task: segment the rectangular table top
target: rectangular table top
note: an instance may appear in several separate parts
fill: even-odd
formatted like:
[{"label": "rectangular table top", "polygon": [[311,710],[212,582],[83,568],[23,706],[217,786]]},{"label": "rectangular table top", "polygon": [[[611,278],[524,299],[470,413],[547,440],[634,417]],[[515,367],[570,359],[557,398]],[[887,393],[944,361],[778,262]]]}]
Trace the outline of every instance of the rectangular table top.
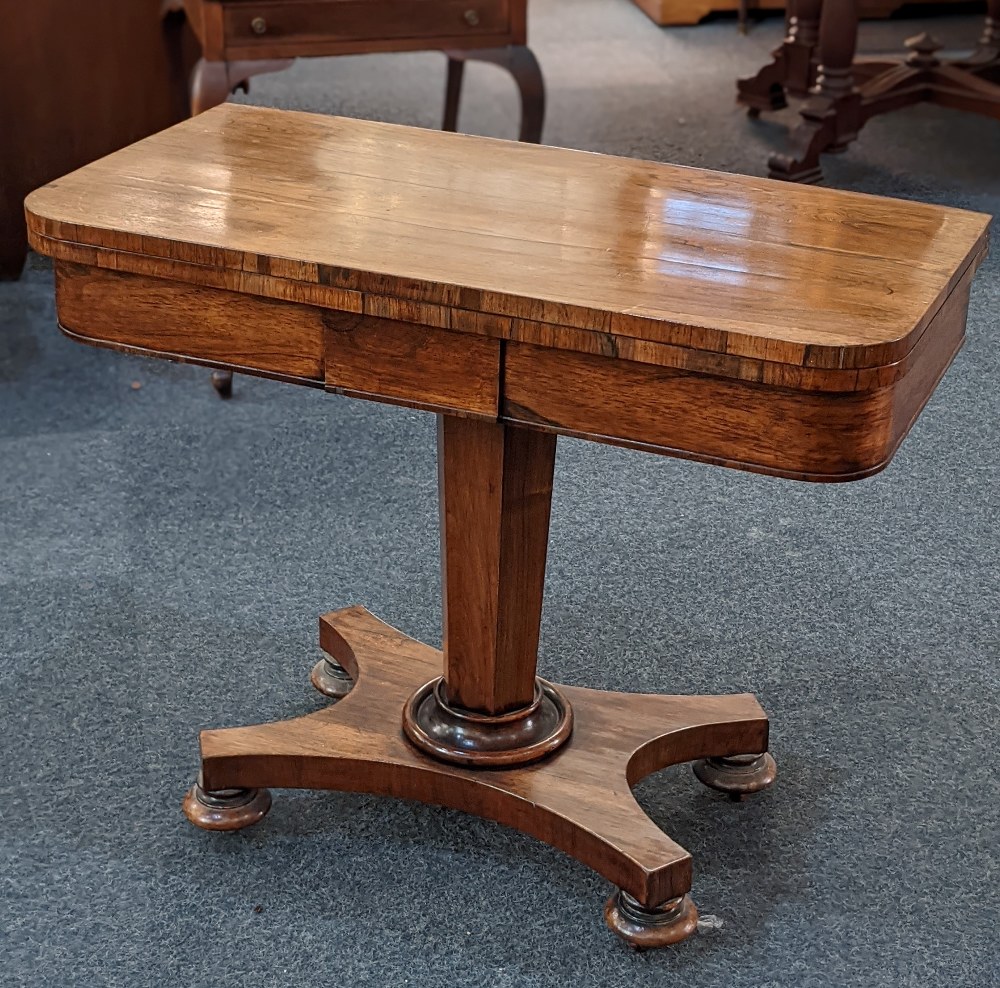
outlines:
[{"label": "rectangular table top", "polygon": [[78,171],[30,195],[25,206],[35,247],[60,257],[60,243],[93,248],[104,255],[161,260],[230,272],[229,286],[239,291],[241,275],[267,275],[264,293],[342,309],[351,292],[366,292],[475,313],[519,318],[522,342],[542,342],[548,325],[606,334],[610,351],[623,338],[805,367],[868,368],[894,363],[909,353],[953,289],[985,253],[988,216],[966,211],[695,169],[349,119],[231,105],[219,107]]}]

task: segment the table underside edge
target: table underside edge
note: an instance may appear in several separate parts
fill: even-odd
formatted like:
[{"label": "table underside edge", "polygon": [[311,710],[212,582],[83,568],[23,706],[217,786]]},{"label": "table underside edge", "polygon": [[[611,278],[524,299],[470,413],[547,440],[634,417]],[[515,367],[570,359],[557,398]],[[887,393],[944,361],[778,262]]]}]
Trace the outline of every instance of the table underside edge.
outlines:
[{"label": "table underside edge", "polygon": [[612,354],[585,353],[348,313],[57,261],[57,308],[62,331],[80,342],[145,355],[227,369],[436,412],[487,419],[761,473],[809,481],[850,481],[875,474],[886,467],[963,342],[972,269],[952,294],[895,379],[864,391],[812,391],[640,363]]}]

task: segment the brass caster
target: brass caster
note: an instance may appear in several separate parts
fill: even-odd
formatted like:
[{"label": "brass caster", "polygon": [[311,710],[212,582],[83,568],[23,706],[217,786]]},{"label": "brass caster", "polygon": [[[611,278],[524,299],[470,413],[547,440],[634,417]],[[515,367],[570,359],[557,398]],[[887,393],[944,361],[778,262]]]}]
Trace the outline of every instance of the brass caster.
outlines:
[{"label": "brass caster", "polygon": [[211,377],[212,385],[220,397],[224,399],[228,399],[232,396],[233,384],[233,375],[231,371],[221,370],[213,370]]},{"label": "brass caster", "polygon": [[313,668],[310,675],[310,680],[313,686],[321,693],[335,700],[343,699],[353,688],[354,683],[350,676],[344,668],[330,658],[322,658]]},{"label": "brass caster", "polygon": [[182,805],[183,811],[190,822],[203,829],[218,831],[230,831],[242,829],[258,822],[266,815],[272,805],[269,790],[262,788],[237,788],[209,791],[203,789],[199,780],[186,794]]},{"label": "brass caster", "polygon": [[698,922],[698,910],[688,895],[669,900],[658,907],[646,908],[626,892],[620,890],[610,897],[605,907],[605,920],[611,930],[636,949],[653,949],[671,945],[687,938],[696,931]]},{"label": "brass caster", "polygon": [[748,754],[736,756],[704,759],[694,762],[692,766],[695,775],[705,785],[727,794],[734,800],[739,800],[748,795],[756,793],[772,785],[776,779],[777,771],[776,762],[770,754],[766,752],[762,754]]}]

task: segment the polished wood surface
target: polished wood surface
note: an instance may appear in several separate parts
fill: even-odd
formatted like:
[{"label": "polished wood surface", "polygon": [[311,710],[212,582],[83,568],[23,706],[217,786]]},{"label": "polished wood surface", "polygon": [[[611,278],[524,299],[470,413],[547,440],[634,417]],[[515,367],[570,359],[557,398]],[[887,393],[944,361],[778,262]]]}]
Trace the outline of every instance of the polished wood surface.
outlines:
[{"label": "polished wood surface", "polygon": [[[174,8],[185,11],[201,45],[202,55],[192,73],[190,100],[192,116],[224,103],[236,88],[248,89],[251,77],[290,67],[296,58],[438,49],[445,53],[448,67],[442,130],[456,131],[465,61],[482,60],[508,70],[519,90],[521,108],[519,140],[540,143],[545,112],[545,87],[539,63],[527,45],[527,0],[243,0],[165,0]],[[215,370],[211,382],[224,399],[232,395],[232,370]]]},{"label": "polished wood surface", "polygon": [[770,787],[777,771],[767,749],[768,722],[753,697],[635,696],[551,685],[535,675],[557,433],[810,480],[848,480],[884,468],[962,343],[971,279],[985,249],[988,216],[559,150],[423,132],[386,125],[232,107],[215,110],[36,192],[26,204],[34,245],[56,257],[57,313],[64,332],[87,343],[251,373],[438,412],[445,645],[442,653],[411,640],[355,608],[321,621],[321,644],[328,657],[311,679],[337,706],[293,721],[202,734],[202,776],[183,803],[189,820],[206,829],[239,829],[267,812],[267,786],[300,786],[384,793],[457,807],[525,830],[583,860],[620,886],[605,908],[609,928],[636,947],[665,946],[694,932],[690,857],[642,814],[627,789],[659,767],[689,760],[704,783],[737,798]]},{"label": "polished wood surface", "polygon": [[[712,361],[703,369],[668,367],[616,354],[612,347],[598,353],[501,340],[479,334],[484,324],[469,317],[470,333],[197,286],[62,261],[55,266],[60,323],[65,333],[84,342],[306,384],[345,394],[461,416],[519,425],[761,472],[814,481],[856,480],[885,468],[963,341],[971,269],[948,298],[909,355],[882,368],[778,374],[779,364],[766,376],[728,378]],[[387,310],[412,315],[422,310],[409,304]],[[345,304],[361,304],[349,294]]]},{"label": "polished wood surface", "polygon": [[888,464],[964,340],[970,276],[951,295],[911,353],[892,369],[893,383],[848,391],[810,391],[685,372],[606,357],[562,352],[537,346],[511,344],[505,349],[502,417],[507,421],[576,436],[802,480],[857,480],[879,471]]},{"label": "polished wood surface", "polygon": [[[556,445],[554,435],[444,416],[439,421],[440,504],[443,565],[445,675],[449,700],[467,710],[496,715],[527,706],[533,699]],[[474,529],[465,523],[469,516],[482,522]]]},{"label": "polished wood surface", "polygon": [[440,680],[418,691],[403,710],[403,729],[412,742],[435,757],[461,765],[506,767],[538,761],[567,742],[573,727],[572,709],[558,690],[535,676],[540,627],[556,444],[554,434],[443,414],[439,419],[438,448],[444,618],[443,673]]},{"label": "polished wood surface", "polygon": [[36,192],[28,201],[29,227],[39,249],[72,259],[75,245],[112,251],[127,265],[143,257],[146,273],[171,277],[174,261],[198,266],[210,284],[226,271],[230,287],[342,309],[377,295],[441,306],[440,321],[454,310],[567,327],[600,334],[611,348],[619,337],[772,362],[834,369],[884,365],[904,357],[957,283],[985,251],[987,217],[953,209],[833,191],[803,192],[758,179],[367,122],[224,105]]}]

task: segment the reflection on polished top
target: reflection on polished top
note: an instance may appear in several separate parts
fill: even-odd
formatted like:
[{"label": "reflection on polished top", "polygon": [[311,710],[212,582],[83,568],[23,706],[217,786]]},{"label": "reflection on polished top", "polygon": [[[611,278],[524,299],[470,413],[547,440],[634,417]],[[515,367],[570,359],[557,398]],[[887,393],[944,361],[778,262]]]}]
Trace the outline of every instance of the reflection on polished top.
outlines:
[{"label": "reflection on polished top", "polygon": [[[223,105],[66,177],[28,197],[27,212],[34,243],[51,254],[60,240],[117,254],[140,255],[266,277],[251,291],[342,307],[337,298],[356,291],[724,353],[816,367],[866,367],[889,363],[907,354],[958,280],[985,254],[987,215],[681,167],[302,113]],[[304,296],[295,287],[316,286]]]}]

